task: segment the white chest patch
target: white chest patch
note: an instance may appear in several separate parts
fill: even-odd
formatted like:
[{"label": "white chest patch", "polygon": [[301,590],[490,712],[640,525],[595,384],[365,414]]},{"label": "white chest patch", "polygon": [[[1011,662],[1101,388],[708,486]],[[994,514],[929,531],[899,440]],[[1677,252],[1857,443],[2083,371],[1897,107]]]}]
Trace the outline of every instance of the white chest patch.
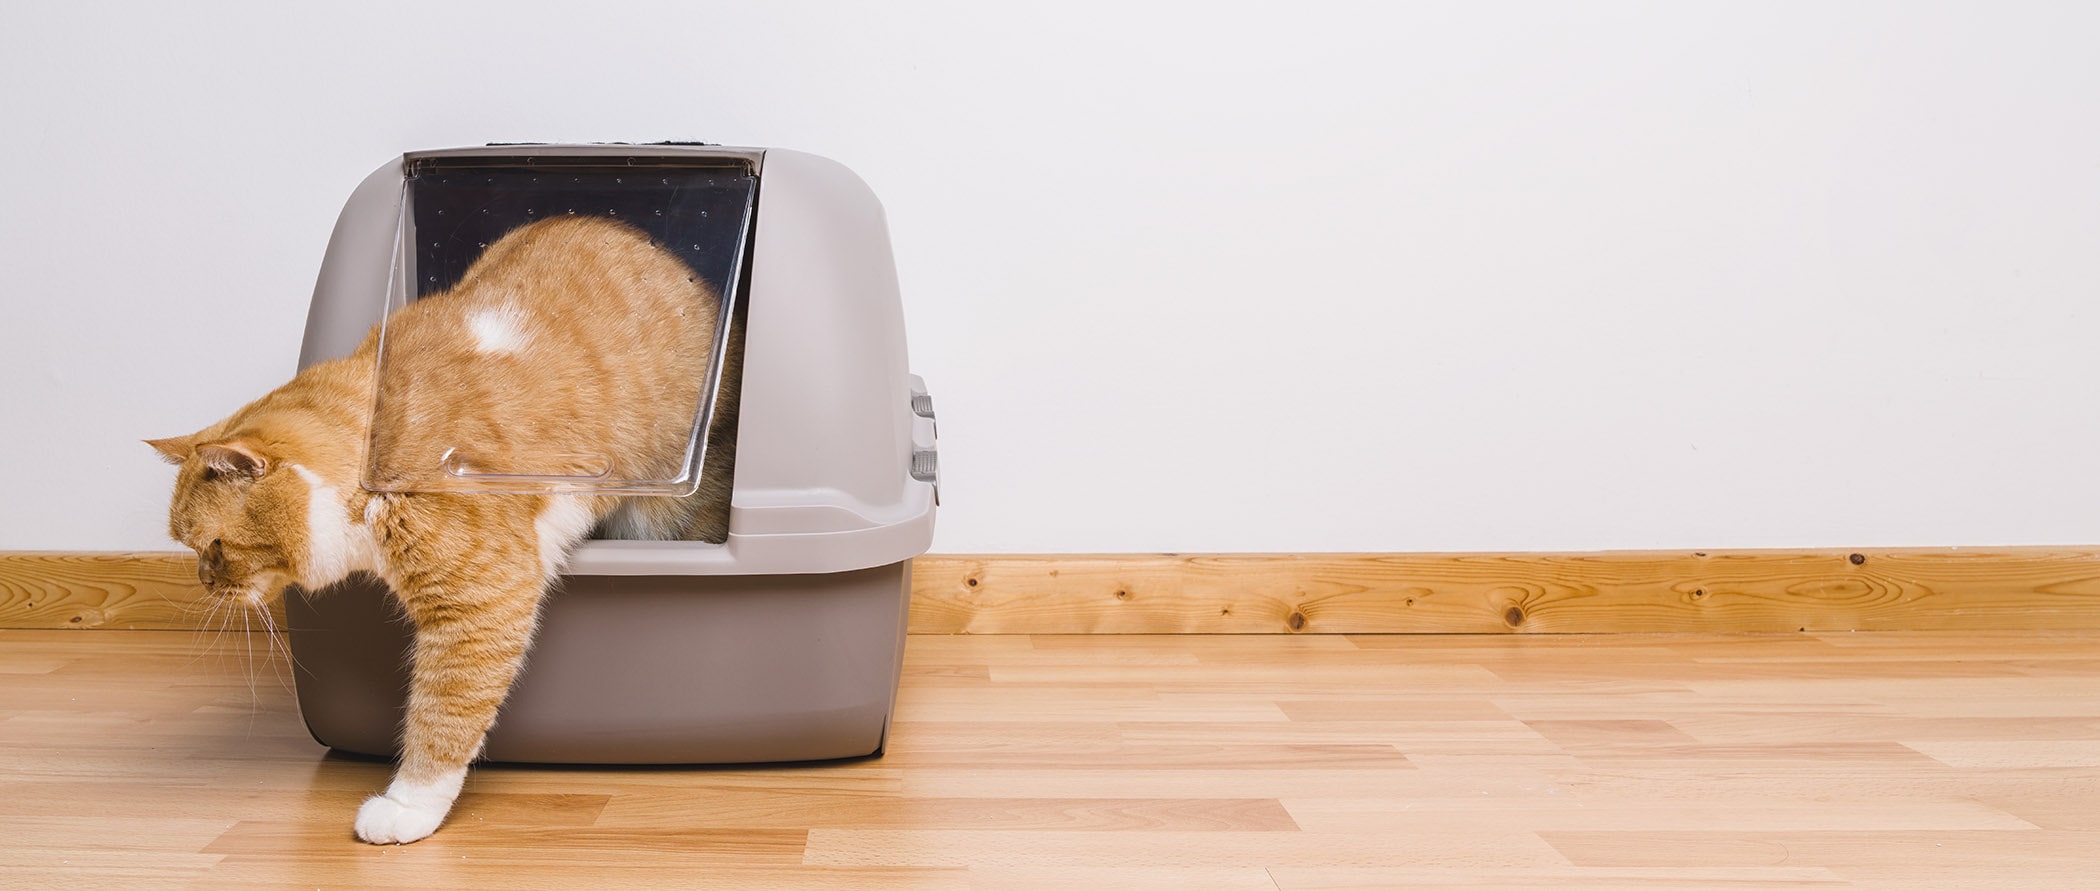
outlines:
[{"label": "white chest patch", "polygon": [[308,552],[299,583],[308,590],[318,590],[340,581],[356,571],[380,571],[380,557],[376,540],[369,525],[351,522],[339,491],[299,464],[288,464],[310,488],[307,514]]},{"label": "white chest patch", "polygon": [[587,534],[597,522],[584,496],[549,496],[546,505],[535,519],[538,550],[544,578],[551,579],[557,575],[566,562],[569,550]]},{"label": "white chest patch", "polygon": [[527,339],[522,317],[515,310],[506,307],[480,310],[468,318],[469,329],[475,338],[478,350],[487,353],[507,353],[521,350]]}]

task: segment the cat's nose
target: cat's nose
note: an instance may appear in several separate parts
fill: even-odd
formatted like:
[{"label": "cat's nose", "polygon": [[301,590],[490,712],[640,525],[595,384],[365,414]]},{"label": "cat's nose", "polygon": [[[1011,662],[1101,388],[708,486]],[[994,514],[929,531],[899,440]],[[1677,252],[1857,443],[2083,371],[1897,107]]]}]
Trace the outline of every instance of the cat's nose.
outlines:
[{"label": "cat's nose", "polygon": [[213,584],[223,569],[224,559],[222,541],[215,539],[209,547],[200,551],[197,572],[200,582],[208,586]]}]

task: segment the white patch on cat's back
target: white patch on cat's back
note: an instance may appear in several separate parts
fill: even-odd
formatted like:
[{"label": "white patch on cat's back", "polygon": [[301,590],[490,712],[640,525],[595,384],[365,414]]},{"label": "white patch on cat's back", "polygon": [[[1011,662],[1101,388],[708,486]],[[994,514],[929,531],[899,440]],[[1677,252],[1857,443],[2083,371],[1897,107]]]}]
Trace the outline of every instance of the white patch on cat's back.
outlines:
[{"label": "white patch on cat's back", "polygon": [[307,532],[308,552],[300,585],[310,590],[318,590],[340,581],[356,571],[381,571],[378,545],[368,521],[375,511],[368,504],[366,524],[352,523],[347,514],[347,507],[337,489],[303,466],[294,463],[288,465],[309,486],[307,512]]},{"label": "white patch on cat's back", "polygon": [[514,309],[507,307],[478,310],[468,318],[468,325],[480,352],[495,354],[516,352],[522,348],[526,340],[522,316]]},{"label": "white patch on cat's back", "polygon": [[546,505],[535,519],[538,549],[544,577],[550,579],[557,575],[566,561],[569,549],[586,535],[596,523],[596,518],[584,496],[557,495],[548,497]]}]

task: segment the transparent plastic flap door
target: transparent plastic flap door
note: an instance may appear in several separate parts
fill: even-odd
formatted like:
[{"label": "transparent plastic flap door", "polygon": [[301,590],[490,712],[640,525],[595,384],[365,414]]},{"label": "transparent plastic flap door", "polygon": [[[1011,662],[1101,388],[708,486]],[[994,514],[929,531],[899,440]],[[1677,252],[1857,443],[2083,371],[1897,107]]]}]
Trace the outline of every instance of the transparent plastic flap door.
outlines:
[{"label": "transparent plastic flap door", "polygon": [[[382,325],[374,414],[364,483],[369,490],[393,492],[504,492],[686,495],[697,489],[744,261],[758,178],[743,166],[670,161],[648,166],[612,166],[583,159],[570,163],[543,158],[448,158],[441,163],[411,161],[406,176],[386,321]],[[605,432],[633,428],[635,414],[605,400],[561,402],[557,396],[594,385],[587,370],[625,362],[623,374],[661,352],[649,344],[663,326],[594,318],[595,330],[634,330],[630,339],[609,345],[602,335],[587,348],[600,354],[585,363],[559,351],[579,348],[561,341],[564,294],[620,288],[618,265],[595,281],[580,274],[511,278],[497,310],[474,271],[488,249],[524,227],[577,216],[619,223],[593,232],[637,233],[705,286],[692,291],[714,318],[706,353],[691,364],[694,373],[647,381],[655,403],[678,408],[643,420],[656,432],[643,447]],[[441,303],[403,313],[410,304],[427,300],[459,300],[456,339],[482,346],[439,364],[430,343]],[[533,244],[533,234],[556,231],[545,225],[521,234],[509,244]],[[511,349],[524,332],[553,332]],[[676,266],[658,256],[658,270]]]}]

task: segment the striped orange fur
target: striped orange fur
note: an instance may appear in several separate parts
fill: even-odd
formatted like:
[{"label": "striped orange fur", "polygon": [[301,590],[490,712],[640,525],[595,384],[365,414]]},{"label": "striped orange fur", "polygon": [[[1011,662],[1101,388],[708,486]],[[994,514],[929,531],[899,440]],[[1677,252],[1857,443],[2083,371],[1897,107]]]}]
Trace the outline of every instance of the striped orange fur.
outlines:
[{"label": "striped orange fur", "polygon": [[[416,626],[413,678],[399,768],[390,787],[361,808],[354,826],[367,843],[407,843],[429,835],[442,822],[529,648],[542,598],[570,549],[595,528],[621,536],[723,540],[733,445],[712,448],[701,491],[689,497],[367,491],[363,487],[369,453],[421,463],[464,448],[476,468],[542,470],[558,459],[543,453],[546,430],[628,462],[641,475],[683,459],[696,395],[712,351],[719,301],[712,287],[637,230],[603,218],[571,217],[523,226],[491,245],[455,287],[400,309],[386,324],[387,389],[374,404],[381,345],[378,327],[349,357],[310,366],[286,384],[195,434],[148,442],[178,467],[169,533],[200,554],[200,579],[216,598],[262,607],[292,584],[317,593],[357,571],[383,578]],[[733,429],[736,361],[732,354],[713,433]]]}]

